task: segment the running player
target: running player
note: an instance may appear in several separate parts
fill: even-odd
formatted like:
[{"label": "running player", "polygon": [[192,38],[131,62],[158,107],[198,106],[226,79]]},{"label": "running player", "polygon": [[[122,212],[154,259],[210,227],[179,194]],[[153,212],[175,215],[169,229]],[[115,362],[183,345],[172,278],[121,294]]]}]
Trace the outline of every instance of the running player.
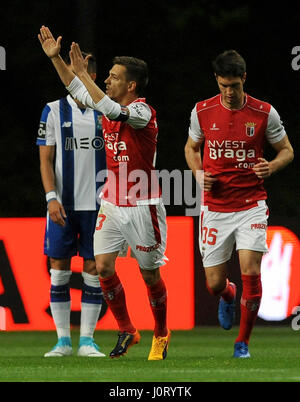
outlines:
[{"label": "running player", "polygon": [[[102,134],[101,113],[86,107],[69,95],[65,98],[47,103],[42,112],[37,143],[40,153],[40,169],[48,207],[44,251],[50,258],[51,289],[50,294],[50,308],[57,332],[58,342],[51,351],[46,353],[45,357],[67,356],[73,353],[72,349],[70,327],[70,292],[69,287],[71,259],[78,253],[83,259],[80,335],[78,356],[100,357],[105,356],[99,349],[93,339],[94,330],[98,320],[102,305],[102,293],[96,268],[93,250],[93,235],[99,207],[96,200],[96,192],[101,183],[96,182],[96,172],[106,169],[104,142]],[[94,58],[89,58],[88,70],[92,80],[96,79],[96,62]],[[68,68],[72,69],[69,61]]]},{"label": "running player", "polygon": [[[234,346],[234,357],[250,357],[248,346],[250,335],[256,319],[262,294],[260,271],[262,255],[267,252],[266,237],[268,213],[268,208],[266,203],[267,195],[263,185],[264,180],[290,163],[293,159],[293,150],[277,112],[270,104],[253,98],[244,92],[244,85],[246,78],[246,62],[234,49],[219,55],[213,63],[214,71],[220,94],[210,99],[198,102],[192,111],[188,139],[185,147],[186,161],[203,189],[201,210],[199,243],[209,292],[220,297],[218,315],[221,326],[225,329],[229,329],[233,326],[235,311],[236,285],[227,279],[227,263],[231,256],[234,244],[238,252],[243,290],[240,303],[241,307],[240,330]],[[275,159],[268,161],[263,158],[263,147],[266,139],[276,151]],[[203,145],[203,161],[200,153]]]},{"label": "running player", "polygon": [[157,137],[156,111],[146,103],[145,98],[140,97],[148,81],[147,65],[144,61],[131,57],[118,57],[114,59],[113,65],[105,82],[107,95],[91,80],[85,69],[87,59],[83,59],[79,46],[73,42],[70,55],[76,76],[67,67],[59,55],[61,36],[56,41],[47,27],[41,27],[39,39],[46,54],[51,60],[63,83],[74,97],[84,104],[104,113],[103,127],[107,158],[108,180],[102,192],[102,201],[94,236],[94,250],[97,269],[100,275],[100,282],[104,296],[118,324],[120,330],[117,344],[110,354],[111,359],[124,355],[129,347],[139,342],[141,336],[131,321],[127,310],[124,289],[115,270],[115,260],[127,242],[138,261],[142,276],[146,284],[149,300],[155,323],[152,345],[148,358],[150,360],[161,360],[166,358],[170,335],[166,322],[167,304],[167,295],[165,283],[160,275],[160,266],[165,264],[166,228],[166,216],[157,182],[153,176]]}]

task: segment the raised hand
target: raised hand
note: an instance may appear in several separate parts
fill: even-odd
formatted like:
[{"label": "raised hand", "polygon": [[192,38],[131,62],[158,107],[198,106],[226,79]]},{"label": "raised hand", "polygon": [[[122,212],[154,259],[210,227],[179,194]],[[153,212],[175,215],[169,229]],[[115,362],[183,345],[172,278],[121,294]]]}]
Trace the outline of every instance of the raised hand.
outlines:
[{"label": "raised hand", "polygon": [[56,41],[48,27],[42,26],[40,29],[40,34],[38,34],[38,38],[46,55],[50,58],[53,58],[58,56],[60,52],[62,36],[59,36]]},{"label": "raised hand", "polygon": [[92,55],[88,55],[84,58],[81,51],[78,43],[72,42],[71,47],[69,54],[71,62],[72,69],[77,75],[83,72],[87,71],[88,63],[88,61],[91,56]]}]

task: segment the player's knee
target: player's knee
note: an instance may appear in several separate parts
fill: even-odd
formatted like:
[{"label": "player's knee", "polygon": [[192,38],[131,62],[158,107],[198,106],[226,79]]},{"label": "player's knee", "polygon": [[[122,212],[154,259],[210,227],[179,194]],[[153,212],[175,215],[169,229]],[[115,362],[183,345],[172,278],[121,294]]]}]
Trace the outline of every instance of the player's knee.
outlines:
[{"label": "player's knee", "polygon": [[210,294],[211,293],[213,295],[218,295],[226,286],[226,279],[224,282],[223,278],[215,277],[207,279],[206,284],[206,286]]},{"label": "player's knee", "polygon": [[100,276],[102,278],[106,278],[111,276],[114,275],[115,271],[115,261],[117,257],[118,253],[119,252],[115,252],[113,253],[103,254],[99,254],[95,256],[96,268],[97,272]]},{"label": "player's knee", "polygon": [[106,278],[113,275],[115,271],[114,266],[115,265],[110,262],[105,260],[101,260],[96,262],[96,269],[101,278]]},{"label": "player's knee", "polygon": [[151,286],[157,283],[160,278],[160,273],[159,269],[151,270],[147,270],[140,268],[141,273],[144,280],[147,286]]},{"label": "player's knee", "polygon": [[240,250],[239,253],[240,263],[241,273],[245,275],[258,275],[260,274],[261,264],[263,254],[262,252],[258,252],[247,250]]},{"label": "player's knee", "polygon": [[244,275],[259,275],[260,273],[261,262],[262,261],[253,259],[253,260],[248,261],[245,263],[241,264],[241,273]]},{"label": "player's knee", "polygon": [[84,266],[83,271],[91,275],[97,275],[97,271],[95,262],[94,260],[86,259],[84,261]]},{"label": "player's knee", "polygon": [[227,273],[226,266],[224,263],[222,266],[206,268],[205,271],[206,281],[206,285],[209,292],[214,295],[218,295],[226,287],[227,281]]},{"label": "player's knee", "polygon": [[244,266],[241,270],[242,274],[245,275],[259,275],[260,273],[260,265],[257,265],[253,264],[255,265],[250,265]]}]

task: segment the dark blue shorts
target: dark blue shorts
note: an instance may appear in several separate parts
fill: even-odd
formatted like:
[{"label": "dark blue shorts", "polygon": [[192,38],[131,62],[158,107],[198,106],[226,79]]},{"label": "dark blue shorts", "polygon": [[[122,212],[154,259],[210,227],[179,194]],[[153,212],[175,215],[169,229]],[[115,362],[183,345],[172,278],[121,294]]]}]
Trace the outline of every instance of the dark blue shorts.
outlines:
[{"label": "dark blue shorts", "polygon": [[93,244],[93,238],[98,211],[66,211],[67,218],[66,219],[66,225],[62,227],[52,221],[47,213],[47,220],[44,244],[44,253],[50,257],[62,259],[70,258],[76,255],[78,255],[86,259],[94,259]]}]

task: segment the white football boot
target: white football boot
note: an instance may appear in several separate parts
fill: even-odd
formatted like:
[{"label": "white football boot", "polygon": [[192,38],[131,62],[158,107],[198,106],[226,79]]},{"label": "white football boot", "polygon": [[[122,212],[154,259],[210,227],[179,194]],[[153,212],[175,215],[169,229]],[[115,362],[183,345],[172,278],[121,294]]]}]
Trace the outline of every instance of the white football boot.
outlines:
[{"label": "white football boot", "polygon": [[72,355],[73,351],[71,344],[71,339],[68,337],[62,337],[60,338],[59,338],[57,343],[50,352],[45,353],[44,357],[59,357],[68,356]]},{"label": "white football boot", "polygon": [[104,353],[100,352],[100,349],[98,345],[94,342],[93,338],[87,337],[80,337],[78,353],[77,352],[78,356],[89,357],[103,357],[107,356]]}]

